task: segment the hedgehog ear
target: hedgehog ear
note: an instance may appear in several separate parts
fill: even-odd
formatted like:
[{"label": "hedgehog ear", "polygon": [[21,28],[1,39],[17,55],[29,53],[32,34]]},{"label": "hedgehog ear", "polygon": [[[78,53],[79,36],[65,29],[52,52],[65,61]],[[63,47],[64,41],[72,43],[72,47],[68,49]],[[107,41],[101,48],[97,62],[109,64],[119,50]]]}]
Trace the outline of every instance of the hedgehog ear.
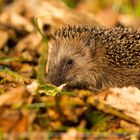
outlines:
[{"label": "hedgehog ear", "polygon": [[95,54],[96,46],[95,40],[92,38],[87,39],[85,42],[84,42],[86,47],[88,47],[91,51],[92,55],[94,55]]}]

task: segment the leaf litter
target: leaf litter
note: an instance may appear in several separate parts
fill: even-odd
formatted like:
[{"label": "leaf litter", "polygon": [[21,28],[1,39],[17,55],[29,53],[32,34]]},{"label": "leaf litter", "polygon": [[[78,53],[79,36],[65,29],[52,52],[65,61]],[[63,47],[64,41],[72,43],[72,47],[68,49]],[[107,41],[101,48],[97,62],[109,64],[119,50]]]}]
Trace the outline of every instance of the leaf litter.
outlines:
[{"label": "leaf litter", "polygon": [[[71,9],[65,5],[61,0],[57,2],[53,0],[49,1],[41,0],[32,1],[24,0],[18,0],[4,6],[4,0],[3,3],[3,9],[0,15],[0,37],[3,38],[0,42],[0,116],[0,138],[5,139],[13,138],[14,139],[58,139],[67,140],[65,139],[82,140],[83,138],[90,139],[96,137],[114,139],[137,139],[139,132],[139,127],[140,123],[139,118],[139,114],[135,112],[139,109],[139,100],[136,100],[140,91],[132,87],[124,89],[110,89],[97,94],[90,91],[82,90],[77,90],[67,91],[63,90],[65,83],[59,87],[49,84],[45,81],[48,50],[48,43],[51,43],[51,34],[53,30],[64,24],[78,24],[86,22],[91,25],[104,25],[110,27],[116,26],[119,22],[123,26],[128,26],[129,24],[138,26],[138,18],[136,23],[130,22],[132,17],[125,14],[121,15],[116,14],[109,8],[104,9],[102,13],[100,7],[96,5],[97,11],[92,10],[97,14],[90,14],[88,13],[91,9],[88,4],[88,0],[84,2],[80,1],[75,4],[75,9]],[[120,108],[121,104],[115,105],[110,101],[118,101],[121,99],[117,97],[120,92],[124,108]],[[133,104],[135,105],[127,109],[125,102],[126,98],[125,92],[128,96],[127,102]],[[105,19],[109,19],[106,15],[109,11],[112,21],[108,20],[105,23]],[[129,21],[124,20],[123,16],[125,17],[129,17]],[[127,112],[131,112],[132,116]]]}]

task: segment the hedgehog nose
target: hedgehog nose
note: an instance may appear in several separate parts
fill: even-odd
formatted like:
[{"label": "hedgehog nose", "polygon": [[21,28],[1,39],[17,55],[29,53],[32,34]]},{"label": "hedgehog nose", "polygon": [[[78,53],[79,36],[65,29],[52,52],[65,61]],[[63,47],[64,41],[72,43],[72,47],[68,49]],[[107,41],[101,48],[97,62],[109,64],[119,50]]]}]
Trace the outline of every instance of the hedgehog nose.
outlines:
[{"label": "hedgehog nose", "polygon": [[60,86],[62,84],[58,81],[51,81],[50,83],[56,86]]},{"label": "hedgehog nose", "polygon": [[47,82],[56,86],[60,86],[62,84],[62,80],[59,78],[57,77],[59,76],[47,76],[46,80]]}]

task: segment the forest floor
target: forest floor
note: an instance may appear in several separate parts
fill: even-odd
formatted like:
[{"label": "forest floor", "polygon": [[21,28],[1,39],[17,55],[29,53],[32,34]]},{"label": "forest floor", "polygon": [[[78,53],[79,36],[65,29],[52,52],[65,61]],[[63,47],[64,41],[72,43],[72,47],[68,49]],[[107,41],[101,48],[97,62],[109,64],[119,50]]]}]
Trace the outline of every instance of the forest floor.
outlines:
[{"label": "forest floor", "polygon": [[[140,91],[134,87],[119,89],[109,89],[97,94],[90,91],[80,90],[64,91],[57,87],[45,83],[45,73],[48,47],[48,43],[51,39],[51,33],[57,28],[64,24],[79,24],[84,23],[92,25],[100,25],[110,27],[122,26],[123,27],[132,26],[136,28],[140,28],[139,8],[138,6],[132,7],[130,5],[122,6],[123,2],[117,3],[117,0],[103,5],[96,0],[94,2],[86,0],[84,1],[80,0],[75,3],[67,3],[70,7],[66,6],[62,1],[46,0],[18,0],[6,2],[1,0],[0,7],[1,12],[0,13],[0,139],[14,140],[19,139],[43,140],[48,139],[56,140],[58,139],[67,140],[100,139],[121,140],[126,139],[137,140],[140,136],[140,113],[136,110],[140,109],[139,101],[140,97]],[[39,35],[38,26],[44,33],[45,37],[43,38]],[[124,13],[118,11],[119,7],[125,9]],[[127,98],[125,97],[130,94],[131,99]],[[110,102],[115,99],[117,102]],[[113,10],[113,6],[118,10]],[[117,95],[123,93],[124,96]],[[135,96],[135,101],[131,98]],[[122,103],[117,104],[118,100]],[[132,106],[128,106],[129,102]]]}]

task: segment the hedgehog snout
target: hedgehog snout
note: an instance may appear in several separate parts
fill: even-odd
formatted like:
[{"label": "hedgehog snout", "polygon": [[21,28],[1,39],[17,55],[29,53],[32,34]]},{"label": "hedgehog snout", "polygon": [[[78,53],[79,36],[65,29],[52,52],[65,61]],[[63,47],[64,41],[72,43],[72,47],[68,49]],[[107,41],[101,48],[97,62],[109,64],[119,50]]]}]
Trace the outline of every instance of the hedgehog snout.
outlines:
[{"label": "hedgehog snout", "polygon": [[58,75],[52,75],[54,74],[50,75],[48,74],[46,78],[46,80],[47,82],[56,86],[60,86],[60,85],[64,84],[64,79],[63,81],[64,78],[57,74]]}]

